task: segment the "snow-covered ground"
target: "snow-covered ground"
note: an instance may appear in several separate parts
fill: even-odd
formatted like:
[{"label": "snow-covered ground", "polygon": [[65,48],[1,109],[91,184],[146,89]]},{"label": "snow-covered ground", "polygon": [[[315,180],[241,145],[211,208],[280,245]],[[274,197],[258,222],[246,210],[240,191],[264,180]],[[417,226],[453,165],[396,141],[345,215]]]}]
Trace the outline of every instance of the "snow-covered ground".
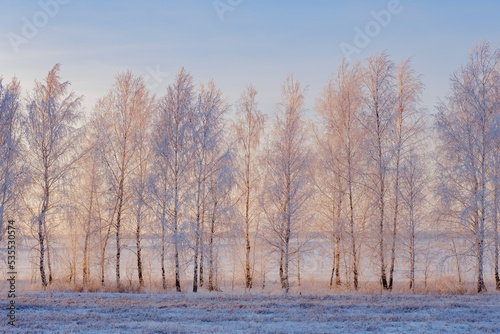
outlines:
[{"label": "snow-covered ground", "polygon": [[[16,333],[174,333],[500,333],[500,294],[455,296],[369,295],[286,296],[280,295],[235,295],[223,293],[177,294],[60,293],[22,292],[17,299],[17,328],[13,330],[7,325],[6,316],[1,316],[0,331]],[[0,296],[3,313],[5,313],[6,296]]]}]

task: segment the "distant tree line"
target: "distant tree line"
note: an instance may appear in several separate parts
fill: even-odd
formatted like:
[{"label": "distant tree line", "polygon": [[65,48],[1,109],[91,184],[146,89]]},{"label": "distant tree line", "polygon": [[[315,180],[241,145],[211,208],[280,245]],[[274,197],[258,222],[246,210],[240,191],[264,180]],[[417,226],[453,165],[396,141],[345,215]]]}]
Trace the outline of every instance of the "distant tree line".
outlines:
[{"label": "distant tree line", "polygon": [[[406,272],[408,288],[415,292],[416,272],[424,272],[424,285],[433,274],[428,263],[452,263],[458,284],[464,283],[467,272],[474,272],[477,293],[485,291],[485,266],[492,267],[496,289],[500,290],[498,224],[500,209],[500,50],[491,48],[488,42],[481,42],[471,50],[467,62],[450,77],[450,94],[442,100],[433,116],[424,108],[420,99],[425,88],[410,59],[397,64],[384,52],[353,64],[344,60],[316,100],[314,121],[306,116],[304,101],[307,90],[292,74],[283,82],[280,100],[271,114],[261,111],[257,87],[249,85],[234,105],[230,105],[212,80],[197,87],[191,74],[182,68],[160,98],[151,94],[144,80],[129,71],[118,74],[112,87],[101,97],[88,115],[82,111],[83,96],[70,91],[70,83],[61,79],[59,63],[25,95],[17,78],[6,84],[0,79],[0,241],[5,241],[6,219],[16,218],[35,245],[32,255],[42,287],[52,284],[57,276],[87,288],[93,281],[104,287],[112,278],[118,290],[124,289],[123,272],[132,269],[140,287],[145,286],[145,248],[153,248],[162,288],[167,289],[171,280],[177,292],[187,290],[183,278],[189,276],[194,293],[201,288],[220,290],[220,258],[231,256],[246,289],[253,289],[257,281],[264,286],[267,271],[277,272],[282,289],[288,294],[292,283],[301,285],[301,270],[319,235],[331,245],[320,254],[331,261],[330,287],[344,285],[357,290],[362,281],[362,267],[370,263],[382,289],[393,290],[397,269]],[[64,270],[54,270],[54,249],[64,249]],[[123,249],[134,253],[134,268],[123,268]],[[112,266],[115,277],[107,277]]]}]

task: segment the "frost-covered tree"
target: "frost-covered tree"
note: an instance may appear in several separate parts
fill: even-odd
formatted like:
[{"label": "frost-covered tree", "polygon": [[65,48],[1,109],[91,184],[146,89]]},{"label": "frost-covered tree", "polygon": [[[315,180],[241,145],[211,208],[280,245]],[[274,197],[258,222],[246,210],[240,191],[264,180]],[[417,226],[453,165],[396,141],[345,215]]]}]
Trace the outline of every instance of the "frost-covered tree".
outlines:
[{"label": "frost-covered tree", "polygon": [[[500,251],[499,242],[499,235],[500,195],[500,138],[496,138],[497,141],[493,153],[493,158],[491,161],[492,168],[491,173],[492,191],[493,195],[492,204],[492,208],[491,212],[492,216],[492,222],[493,246],[494,250],[493,261],[494,273],[496,290],[500,290],[499,256]],[[500,91],[498,95],[500,99]]]},{"label": "frost-covered tree", "polygon": [[[197,292],[198,288],[198,272],[199,266],[204,259],[199,255],[202,248],[203,224],[205,207],[206,185],[208,178],[213,171],[218,159],[210,156],[221,143],[223,139],[223,134],[224,116],[228,109],[227,105],[222,98],[222,93],[211,80],[207,85],[202,85],[197,100],[193,117],[194,122],[192,130],[193,146],[193,160],[192,171],[194,183],[193,186],[194,194],[193,209],[194,213],[193,228],[194,247],[193,286],[193,292]],[[199,276],[202,277],[202,271]]]},{"label": "frost-covered tree", "polygon": [[498,132],[495,121],[498,117],[500,108],[498,96],[500,53],[498,49],[492,50],[488,42],[483,42],[474,47],[470,53],[467,63],[451,76],[451,92],[446,102],[440,104],[436,122],[439,139],[438,149],[440,157],[440,181],[438,195],[441,201],[442,214],[450,218],[462,228],[462,236],[470,246],[471,254],[476,262],[477,292],[485,291],[484,274],[485,243],[486,223],[490,216],[489,207],[493,203],[489,190],[490,168]]},{"label": "frost-covered tree", "polygon": [[208,261],[208,267],[209,271],[208,278],[208,291],[219,290],[216,279],[217,265],[217,255],[216,246],[222,232],[228,229],[227,222],[231,218],[232,204],[230,196],[231,190],[233,186],[233,151],[220,144],[210,153],[211,159],[215,159],[212,170],[207,179],[207,188],[206,205],[208,229],[207,233]]},{"label": "frost-covered tree", "polygon": [[104,181],[101,162],[95,134],[91,126],[87,126],[86,133],[83,143],[83,148],[86,153],[79,162],[74,176],[75,184],[73,190],[76,192],[72,198],[77,208],[77,215],[82,227],[81,231],[83,235],[82,256],[82,283],[84,287],[87,287],[90,281],[91,255],[91,251],[96,243],[95,237],[98,227],[96,223],[97,219],[97,212],[102,196],[103,181]]},{"label": "frost-covered tree", "polygon": [[16,187],[19,183],[16,180],[21,167],[20,154],[21,154],[20,131],[21,111],[20,104],[20,85],[17,79],[13,78],[11,82],[4,86],[0,77],[0,241],[2,241],[5,231],[5,227],[6,216],[12,217],[16,196]]},{"label": "frost-covered tree", "polygon": [[351,67],[344,60],[338,71],[336,78],[328,83],[317,103],[317,110],[322,119],[323,132],[318,137],[319,154],[317,177],[317,186],[321,199],[323,212],[331,223],[333,250],[333,263],[330,284],[332,286],[335,277],[336,284],[340,284],[340,259],[341,239],[343,235],[348,235],[350,240],[345,243],[350,251],[353,282],[354,289],[358,289],[359,226],[356,222],[361,193],[360,188],[361,146],[363,139],[363,132],[359,118],[361,110],[362,95],[359,63]]},{"label": "frost-covered tree", "polygon": [[400,161],[399,184],[398,189],[401,202],[402,216],[406,231],[406,241],[409,257],[409,288],[415,293],[415,279],[417,248],[417,239],[423,224],[422,220],[425,214],[423,209],[426,199],[428,179],[427,175],[427,171],[424,165],[423,156],[412,149]]},{"label": "frost-covered tree", "polygon": [[156,158],[154,177],[152,181],[159,213],[162,232],[162,249],[161,253],[162,271],[162,279],[165,287],[165,267],[164,262],[165,258],[166,222],[170,220],[174,247],[175,278],[176,291],[181,292],[180,273],[180,261],[179,257],[181,241],[180,236],[180,230],[182,221],[187,219],[186,214],[186,207],[190,198],[189,170],[190,164],[193,159],[193,149],[192,130],[193,124],[195,95],[193,90],[192,77],[183,67],[174,81],[167,89],[167,93],[160,102],[156,116],[156,120],[153,135],[153,145]]},{"label": "frost-covered tree", "polygon": [[251,235],[257,231],[256,221],[259,211],[256,206],[257,204],[257,193],[260,177],[257,167],[259,143],[264,130],[264,124],[265,120],[264,116],[258,107],[257,96],[257,91],[254,86],[250,85],[242,94],[238,103],[237,118],[234,124],[236,135],[237,152],[236,157],[237,168],[236,175],[236,182],[239,192],[238,208],[244,222],[245,260],[245,285],[247,289],[252,288],[255,258],[251,261],[252,248]]},{"label": "frost-covered tree", "polygon": [[376,224],[378,232],[377,244],[379,261],[380,283],[384,289],[388,289],[387,273],[386,248],[387,241],[386,232],[388,216],[387,211],[389,176],[389,170],[391,157],[390,142],[393,128],[394,114],[394,64],[384,51],[380,55],[369,57],[366,62],[362,76],[365,93],[364,94],[364,125],[367,133],[366,148],[366,158],[368,162],[368,169],[366,185],[372,194],[372,206],[376,215]]},{"label": "frost-covered tree", "polygon": [[411,59],[407,59],[397,66],[395,76],[395,123],[393,151],[393,168],[394,190],[392,236],[388,289],[393,289],[394,274],[396,255],[396,245],[398,228],[400,204],[400,172],[401,162],[405,157],[410,148],[414,146],[419,139],[419,135],[422,128],[420,110],[420,97],[423,90],[423,86],[420,76],[416,75],[411,66]]},{"label": "frost-covered tree", "polygon": [[[49,225],[49,214],[61,204],[60,194],[66,178],[79,157],[77,146],[82,133],[79,121],[82,115],[80,109],[82,97],[78,97],[72,92],[68,94],[69,82],[62,82],[59,75],[60,65],[58,64],[51,69],[43,82],[35,81],[35,87],[29,96],[27,108],[28,113],[26,122],[25,135],[27,146],[27,152],[26,159],[29,165],[29,174],[31,182],[31,192],[30,200],[26,201],[33,216],[32,222],[36,225],[39,256],[39,267],[42,286],[46,286],[53,280],[50,260]],[[46,258],[49,270],[49,277],[47,281],[45,267]]]},{"label": "frost-covered tree", "polygon": [[83,150],[84,154],[78,165],[77,179],[77,196],[76,201],[79,207],[79,214],[83,229],[83,254],[82,267],[84,288],[90,281],[91,254],[96,253],[96,262],[98,263],[100,284],[104,288],[108,247],[112,234],[112,225],[116,214],[118,203],[108,181],[109,173],[106,161],[103,157],[105,153],[106,133],[102,131],[104,124],[103,116],[95,108],[86,126],[86,137],[83,144]]},{"label": "frost-covered tree", "polygon": [[101,156],[106,166],[107,177],[110,189],[114,194],[116,206],[116,218],[113,213],[116,248],[116,284],[120,289],[120,260],[122,247],[121,240],[122,224],[125,218],[126,210],[130,210],[131,185],[133,172],[138,167],[137,156],[140,146],[140,142],[137,138],[144,120],[148,118],[154,108],[154,100],[150,95],[142,78],[136,77],[129,71],[117,75],[113,88],[102,98],[96,103],[95,112],[99,128],[99,142],[102,152]]},{"label": "frost-covered tree", "polygon": [[150,219],[148,182],[149,175],[152,167],[153,153],[151,142],[152,133],[151,124],[155,106],[152,99],[148,101],[146,96],[145,104],[141,107],[139,119],[137,120],[133,138],[136,149],[136,165],[131,174],[131,210],[135,220],[135,238],[136,250],[137,270],[139,285],[144,287],[143,261],[142,250],[142,236],[144,227]]},{"label": "frost-covered tree", "polygon": [[311,197],[311,155],[307,140],[304,116],[304,95],[305,91],[293,76],[289,76],[282,86],[282,94],[281,101],[275,109],[275,118],[272,130],[271,140],[266,153],[266,178],[265,183],[267,188],[264,194],[262,203],[268,220],[268,233],[265,237],[279,253],[279,271],[282,287],[288,294],[290,286],[290,258],[297,250],[291,250],[291,241],[296,239],[299,226],[308,223],[308,216],[306,204]]}]

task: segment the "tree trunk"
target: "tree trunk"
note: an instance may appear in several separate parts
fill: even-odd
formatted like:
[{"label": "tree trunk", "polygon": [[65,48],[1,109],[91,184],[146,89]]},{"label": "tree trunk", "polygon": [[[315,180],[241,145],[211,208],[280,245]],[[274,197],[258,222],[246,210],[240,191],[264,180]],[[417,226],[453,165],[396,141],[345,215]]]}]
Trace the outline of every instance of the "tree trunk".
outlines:
[{"label": "tree trunk", "polygon": [[340,236],[337,236],[336,241],[336,265],[335,275],[336,279],[335,281],[337,286],[340,286],[341,284],[340,271],[340,245],[341,239],[340,241]]},{"label": "tree trunk", "polygon": [[108,238],[110,230],[109,228],[108,231],[107,236],[105,238],[103,247],[101,248],[100,269],[101,283],[101,287],[104,287],[105,283],[105,255]]},{"label": "tree trunk", "polygon": [[217,203],[214,204],[214,205],[210,227],[209,246],[209,284],[208,288],[210,292],[217,288],[214,285],[213,276],[214,278],[214,257],[213,250],[214,244],[213,246],[214,239],[215,227],[216,211]]},{"label": "tree trunk", "polygon": [[165,263],[165,249],[166,229],[166,224],[165,220],[166,210],[165,205],[166,207],[166,203],[163,203],[162,214],[161,218],[162,238],[161,254],[160,255],[162,279],[162,286],[164,290],[167,288],[166,282]]},{"label": "tree trunk", "polygon": [[89,276],[90,275],[89,271],[88,262],[88,250],[89,238],[89,234],[86,233],[84,242],[83,259],[82,278],[83,285],[85,288],[88,284]]},{"label": "tree trunk", "polygon": [[104,246],[101,250],[100,268],[101,280],[101,287],[104,287],[105,283],[105,248]]},{"label": "tree trunk", "polygon": [[201,214],[201,221],[200,226],[199,241],[200,245],[199,246],[200,257],[199,266],[199,283],[200,287],[203,287],[204,283],[204,230],[204,223],[205,213],[204,200],[203,203]]},{"label": "tree trunk", "polygon": [[76,266],[77,246],[77,240],[76,236],[72,236],[72,246],[71,244],[72,250],[72,260],[70,264],[70,284],[72,279],[73,280],[73,284],[76,284]]},{"label": "tree trunk", "polygon": [[89,212],[85,228],[85,234],[83,254],[82,275],[83,286],[85,287],[88,285],[89,275],[88,252],[90,236],[90,229],[92,217],[93,203],[93,189],[91,192],[89,207]]},{"label": "tree trunk", "polygon": [[483,277],[483,256],[484,250],[483,240],[478,240],[478,246],[477,244],[478,249],[477,262],[478,269],[477,288],[477,293],[486,292],[486,288]]},{"label": "tree trunk", "polygon": [[119,291],[120,288],[120,260],[121,252],[120,237],[121,219],[123,204],[123,198],[124,194],[123,187],[123,177],[120,182],[119,189],[119,196],[118,200],[119,200],[117,215],[116,230],[116,286]]},{"label": "tree trunk", "polygon": [[52,273],[52,269],[50,257],[50,248],[48,236],[48,232],[46,224],[46,220],[44,217],[43,221],[43,225],[45,240],[46,249],[47,259],[47,265],[49,273],[49,278],[48,280],[49,286],[52,282],[53,278]]},{"label": "tree trunk", "polygon": [[349,208],[349,223],[351,239],[352,257],[352,263],[353,281],[354,289],[357,290],[358,288],[358,277],[357,258],[357,254],[355,232],[354,211],[352,182],[352,153],[350,147],[350,130],[348,133],[349,146],[347,160],[348,158],[348,174]]},{"label": "tree trunk", "polygon": [[333,286],[334,279],[335,275],[336,261],[337,257],[336,256],[336,248],[334,243],[332,241],[332,267],[330,279],[329,284],[330,288],[334,287]]},{"label": "tree trunk", "polygon": [[200,239],[201,209],[201,175],[198,175],[198,184],[196,204],[197,210],[196,218],[195,235],[194,263],[193,270],[193,292],[198,292],[198,259],[200,243]]},{"label": "tree trunk", "polygon": [[285,289],[285,293],[288,294],[289,290],[289,234],[287,230],[287,234],[285,242],[285,246],[284,273]]},{"label": "tree trunk", "polygon": [[[413,294],[414,292],[415,294],[415,226],[413,208],[413,204],[411,201],[410,206],[410,288]],[[409,200],[412,201],[412,199]]]},{"label": "tree trunk", "polygon": [[483,271],[484,249],[484,217],[482,217],[478,223],[479,224],[478,228],[479,228],[477,240],[477,271],[478,269],[477,276],[477,292],[480,293],[487,290],[486,289],[483,276]]},{"label": "tree trunk", "polygon": [[463,284],[462,283],[461,270],[460,261],[456,246],[454,238],[452,237],[451,239],[456,262],[457,270],[457,276],[459,285]]},{"label": "tree trunk", "polygon": [[478,222],[479,226],[478,245],[478,270],[477,293],[486,292],[486,287],[484,281],[483,271],[484,253],[484,242],[485,226],[486,204],[486,164],[486,155],[485,140],[486,142],[484,131],[485,133],[485,127],[483,123],[483,147],[481,159],[480,198],[480,205],[478,215],[479,220]]},{"label": "tree trunk", "polygon": [[343,196],[341,188],[341,176],[338,172],[338,197],[336,217],[335,236],[335,245],[336,249],[335,254],[336,258],[335,261],[336,265],[335,267],[336,275],[335,273],[336,278],[335,281],[337,286],[341,285],[340,274],[340,242],[342,230],[341,216],[342,212],[342,204]]},{"label": "tree trunk", "polygon": [[45,249],[44,240],[43,225],[43,221],[41,220],[45,219],[44,215],[45,215],[44,209],[42,209],[42,212],[39,218],[38,231],[38,237],[40,249],[40,258],[39,267],[41,278],[41,282],[43,287],[47,287],[47,283],[44,264]]},{"label": "tree trunk", "polygon": [[385,167],[383,162],[382,143],[380,119],[378,108],[376,105],[377,140],[378,140],[378,170],[379,184],[380,190],[378,201],[380,213],[379,226],[379,246],[380,268],[380,279],[381,285],[383,289],[387,289],[388,287],[386,275],[385,261],[384,254],[384,220],[385,198]]},{"label": "tree trunk", "polygon": [[173,221],[174,235],[174,251],[175,273],[175,283],[177,292],[181,292],[180,275],[179,252],[179,247],[178,224],[178,213],[179,209],[178,190],[177,174],[176,172],[174,183],[175,184],[174,189],[174,217]]},{"label": "tree trunk", "polygon": [[[300,251],[298,251],[297,254],[297,279],[299,291],[300,291],[301,285],[301,281],[300,268]],[[297,241],[297,243],[297,248],[299,245]]]},{"label": "tree trunk", "polygon": [[400,157],[400,152],[402,124],[402,115],[400,121],[399,133],[397,154],[396,159],[396,169],[395,190],[394,209],[393,226],[392,237],[391,254],[391,258],[389,276],[389,282],[388,289],[392,291],[393,285],[393,279],[395,264],[396,247],[397,227],[399,208],[399,191]]},{"label": "tree trunk", "polygon": [[262,263],[264,262],[262,258],[261,260],[261,269],[262,285],[262,291],[264,291],[266,284],[266,266]]},{"label": "tree trunk", "polygon": [[246,282],[245,286],[247,290],[252,288],[252,279],[250,259],[251,250],[250,237],[250,221],[249,216],[250,196],[249,173],[249,163],[247,163],[247,188],[245,206],[245,243],[246,255],[245,272]]},{"label": "tree trunk", "polygon": [[144,287],[143,273],[142,266],[141,249],[142,251],[141,244],[141,219],[140,214],[141,210],[139,206],[137,217],[136,239],[137,257],[137,262],[138,278],[140,287]]},{"label": "tree trunk", "polygon": [[290,169],[290,161],[288,161],[288,165],[286,175],[287,182],[286,183],[287,187],[286,188],[286,194],[285,217],[285,224],[286,222],[285,231],[285,246],[284,271],[285,289],[285,293],[288,294],[289,290],[289,245],[291,234],[291,186],[290,182],[292,176]]},{"label": "tree trunk", "polygon": [[176,291],[181,293],[180,275],[179,253],[178,244],[178,228],[177,224],[175,224],[174,229],[174,252],[175,252],[174,256],[175,266],[175,279]]},{"label": "tree trunk", "polygon": [[[392,232],[391,258],[389,278],[389,285],[388,287],[391,291],[393,287],[393,279],[395,263],[396,247],[397,225],[398,221],[399,205],[399,199],[400,191],[399,187],[400,169],[401,151],[403,142],[402,138],[403,124],[403,113],[405,112],[404,101],[400,100],[399,104],[398,123],[398,133],[396,155],[396,173],[395,182],[394,197],[395,195],[394,204],[393,231]],[[401,86],[399,89],[401,95],[405,89]],[[404,83],[400,81],[400,85]]]},{"label": "tree trunk", "polygon": [[[101,269],[101,287],[104,287],[105,283],[105,256],[107,245],[108,242],[111,235],[111,231],[112,223],[111,223],[114,219],[114,213],[115,215],[117,209],[117,205],[115,203],[115,207],[109,224],[104,238],[103,243],[101,250],[101,259],[100,263]],[[99,217],[101,224],[102,222],[102,217],[99,212]]]},{"label": "tree trunk", "polygon": [[280,255],[279,267],[279,271],[280,281],[282,289],[285,289],[286,287],[284,271],[284,244],[285,243],[281,242]]},{"label": "tree trunk", "polygon": [[354,227],[354,221],[353,204],[352,187],[350,183],[349,185],[349,189],[350,187],[349,194],[350,216],[350,227],[352,254],[352,261],[353,281],[354,289],[357,290],[358,288],[358,277],[357,260],[357,256],[356,241]]},{"label": "tree trunk", "polygon": [[289,204],[287,210],[288,212],[287,217],[287,221],[285,237],[285,258],[284,269],[285,289],[285,293],[288,294],[289,290],[289,245],[291,230],[291,219],[290,214],[288,210],[290,209]]},{"label": "tree trunk", "polygon": [[46,239],[46,227],[45,229],[46,224],[45,220],[49,204],[49,194],[47,170],[45,172],[45,179],[44,198],[42,203],[42,207],[40,215],[38,221],[38,236],[40,248],[40,261],[39,266],[42,286],[45,287],[47,286],[47,282],[44,263],[45,249],[45,245],[44,243]]},{"label": "tree trunk", "polygon": [[494,236],[494,273],[496,286],[496,290],[500,292],[500,286],[499,263],[499,248],[498,215],[498,195],[499,187],[497,178],[495,178],[494,191],[494,201],[493,206],[494,214],[493,212],[494,224],[494,232],[493,230]]}]

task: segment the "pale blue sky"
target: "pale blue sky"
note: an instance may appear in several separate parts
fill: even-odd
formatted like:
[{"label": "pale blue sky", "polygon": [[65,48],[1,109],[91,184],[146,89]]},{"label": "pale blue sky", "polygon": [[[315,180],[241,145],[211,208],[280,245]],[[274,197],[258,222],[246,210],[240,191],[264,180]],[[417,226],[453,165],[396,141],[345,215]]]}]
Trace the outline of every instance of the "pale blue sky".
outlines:
[{"label": "pale blue sky", "polygon": [[[38,33],[26,38],[27,44],[20,44],[16,54],[9,39],[9,32],[22,36],[25,19],[32,23],[35,15],[43,24],[43,9],[39,1],[14,0],[0,0],[0,73],[6,80],[17,74],[25,89],[32,88],[34,78],[41,79],[55,63],[62,63],[62,78],[71,81],[73,90],[86,96],[85,107],[88,112],[97,99],[111,87],[116,73],[128,69],[139,75],[146,76],[157,68],[169,74],[158,83],[149,77],[148,82],[157,94],[162,94],[182,65],[195,76],[196,82],[205,82],[211,77],[223,91],[230,103],[234,103],[247,84],[254,83],[260,92],[261,108],[269,115],[280,97],[280,86],[288,74],[293,72],[296,78],[308,87],[306,105],[310,110],[330,75],[336,72],[343,55],[339,46],[343,42],[353,44],[355,26],[363,29],[373,18],[371,12],[386,9],[391,0],[337,1],[307,1],[221,0],[222,4],[241,3],[225,13],[222,22],[211,0],[159,1],[148,0],[144,1],[64,0],[57,14],[38,28]],[[386,49],[396,62],[413,56],[415,69],[422,74],[426,89],[423,101],[432,113],[438,99],[447,93],[450,74],[466,61],[468,51],[481,39],[487,39],[495,46],[500,39],[500,1],[434,1],[400,0],[402,11],[392,17],[390,21],[354,59],[361,59]],[[45,3],[57,0],[41,0]]]}]

